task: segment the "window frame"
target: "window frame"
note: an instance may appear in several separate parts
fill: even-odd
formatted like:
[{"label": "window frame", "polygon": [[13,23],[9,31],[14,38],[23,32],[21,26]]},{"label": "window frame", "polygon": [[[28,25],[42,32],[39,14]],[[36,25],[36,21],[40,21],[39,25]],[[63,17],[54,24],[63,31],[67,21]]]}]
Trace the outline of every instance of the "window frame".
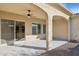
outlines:
[{"label": "window frame", "polygon": [[[41,34],[41,24],[35,23],[32,23],[32,35],[37,35]],[[35,29],[36,33],[33,32],[33,24],[37,27],[34,28],[37,28]],[[40,29],[39,27],[40,24]]]}]

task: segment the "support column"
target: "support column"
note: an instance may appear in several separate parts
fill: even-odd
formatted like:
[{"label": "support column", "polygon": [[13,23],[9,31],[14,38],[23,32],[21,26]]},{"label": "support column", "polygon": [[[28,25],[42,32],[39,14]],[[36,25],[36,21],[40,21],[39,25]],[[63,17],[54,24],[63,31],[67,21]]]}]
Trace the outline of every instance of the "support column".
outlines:
[{"label": "support column", "polygon": [[68,19],[68,40],[69,42],[71,38],[70,37],[70,27],[71,27],[70,23],[70,19]]},{"label": "support column", "polygon": [[46,36],[46,46],[47,50],[50,50],[51,49],[53,45],[52,40],[53,42],[53,37],[52,30],[53,32],[52,26],[53,28],[52,24],[53,26],[52,22],[53,24],[52,20],[52,16],[50,15],[48,15],[48,20],[46,22],[47,25],[46,30],[47,28],[46,33],[47,31]]}]

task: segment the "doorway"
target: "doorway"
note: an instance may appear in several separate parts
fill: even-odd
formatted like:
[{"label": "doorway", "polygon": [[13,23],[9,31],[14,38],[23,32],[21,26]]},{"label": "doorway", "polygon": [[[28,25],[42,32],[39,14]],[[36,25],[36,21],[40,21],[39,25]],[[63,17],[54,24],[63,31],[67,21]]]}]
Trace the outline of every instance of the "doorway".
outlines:
[{"label": "doorway", "polygon": [[0,29],[1,33],[1,44],[12,45],[14,45],[14,42],[17,41],[21,41],[25,40],[25,23],[23,22],[10,20],[5,19],[1,19],[1,31]]},{"label": "doorway", "polygon": [[16,25],[15,28],[16,26],[15,32],[16,30],[15,36],[16,34],[16,41],[21,41],[25,40],[25,23],[24,22],[20,22],[16,21]]},{"label": "doorway", "polygon": [[10,45],[14,43],[14,21],[10,20],[2,19],[1,22],[1,44],[5,44]]}]

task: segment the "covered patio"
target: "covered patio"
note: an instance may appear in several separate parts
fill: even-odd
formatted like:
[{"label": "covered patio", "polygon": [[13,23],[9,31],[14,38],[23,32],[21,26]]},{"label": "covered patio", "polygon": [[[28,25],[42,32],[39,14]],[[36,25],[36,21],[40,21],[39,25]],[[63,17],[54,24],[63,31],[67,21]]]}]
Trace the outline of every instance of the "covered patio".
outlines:
[{"label": "covered patio", "polygon": [[[0,56],[35,56],[40,55],[46,52],[46,47],[45,49],[46,43],[45,42],[47,41],[43,40],[39,40],[37,41],[23,41],[15,42],[14,46],[5,46],[5,45],[0,47]],[[67,43],[67,41],[57,41],[56,40],[52,41],[53,45],[52,44],[52,49],[54,49],[63,45]]]},{"label": "covered patio", "polygon": [[[0,14],[1,19],[5,20],[3,19],[16,20],[14,21],[13,20],[13,24],[15,27],[17,23],[18,24],[18,22],[14,22],[17,21],[20,21],[25,23],[25,25],[22,25],[25,27],[23,31],[24,35],[21,39],[17,40],[16,35],[16,29],[14,26],[13,29],[14,31],[11,30],[13,28],[10,28],[11,31],[13,34],[12,33],[13,37],[12,37],[14,44],[14,46],[24,47],[32,49],[36,49],[34,50],[39,49],[37,50],[42,49],[45,51],[47,51],[51,49],[55,49],[56,47],[60,47],[60,46],[65,44],[66,43],[70,40],[70,26],[69,15],[66,14],[58,9],[54,8],[48,4],[40,4],[34,3],[32,4],[0,4],[1,13]],[[59,19],[59,18],[63,20],[64,18],[67,22],[66,26],[67,25],[66,31],[67,29],[66,34],[66,39],[67,39],[66,41],[60,40],[55,40],[54,37],[55,33],[54,32],[54,26],[55,28],[54,24],[53,26],[55,18]],[[42,25],[40,30],[39,32],[41,33],[37,33],[34,35],[32,31],[33,31],[32,28],[32,24],[34,24],[35,22],[38,26],[39,24]],[[32,15],[29,19],[26,13],[27,10],[31,10],[33,14]],[[43,27],[44,23],[46,26],[46,33],[43,33]],[[31,40],[35,37],[33,36],[40,36],[38,37],[33,40]],[[4,37],[3,35],[3,39],[2,38],[1,35],[0,37],[1,40],[5,39],[4,38]],[[23,38],[26,40],[23,41],[19,41]],[[29,35],[30,37],[29,39],[27,38]],[[37,38],[41,38],[39,39],[37,41]],[[0,35],[3,33],[0,32]],[[13,7],[13,9],[10,8]],[[18,25],[19,26],[20,28],[20,25]],[[45,39],[42,38],[44,37]],[[10,32],[9,34],[11,34]],[[62,38],[62,35],[61,36]]]}]

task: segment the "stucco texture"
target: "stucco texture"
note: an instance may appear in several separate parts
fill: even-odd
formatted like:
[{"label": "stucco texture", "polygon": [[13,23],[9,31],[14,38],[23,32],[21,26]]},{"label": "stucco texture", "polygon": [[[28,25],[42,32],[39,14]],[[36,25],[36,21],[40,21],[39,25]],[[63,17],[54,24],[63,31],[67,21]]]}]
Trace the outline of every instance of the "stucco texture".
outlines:
[{"label": "stucco texture", "polygon": [[55,17],[53,21],[53,31],[54,39],[61,40],[67,40],[68,38],[68,29],[67,25],[68,27],[67,20],[61,17]]},{"label": "stucco texture", "polygon": [[73,16],[71,22],[71,26],[72,24],[71,29],[71,38],[72,40],[76,40],[79,41],[79,15],[77,16]]}]

